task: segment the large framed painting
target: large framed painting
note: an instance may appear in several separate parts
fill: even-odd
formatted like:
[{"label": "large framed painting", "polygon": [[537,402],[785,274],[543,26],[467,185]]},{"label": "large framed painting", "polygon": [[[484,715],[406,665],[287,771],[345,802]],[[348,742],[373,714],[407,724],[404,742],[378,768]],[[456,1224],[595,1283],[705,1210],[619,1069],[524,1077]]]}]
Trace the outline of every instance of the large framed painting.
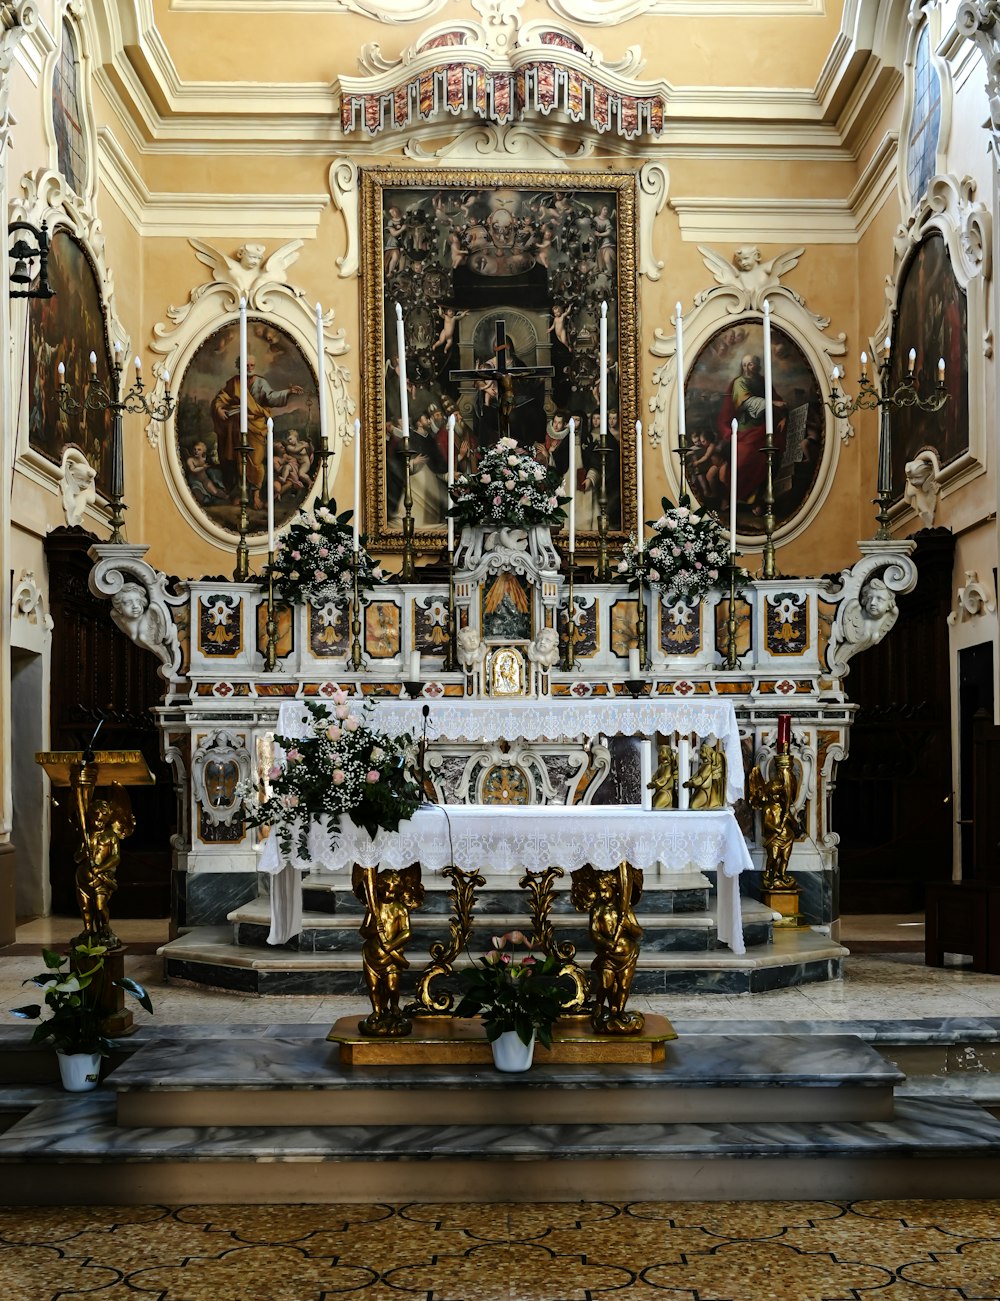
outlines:
[{"label": "large framed painting", "polygon": [[[737,420],[737,531],[744,536],[763,536],[766,474],[762,319],[751,318],[728,323],[713,334],[699,350],[686,380],[686,417],[690,448],[686,464],[686,479],[691,494],[704,506],[719,513],[728,525],[732,458],[732,420]],[[772,392],[776,451],[773,472],[774,512],[777,529],[790,522],[806,507],[824,460],[826,429],[822,394],[814,370],[799,344],[772,322],[771,335]]]},{"label": "large framed painting", "polygon": [[111,416],[106,412],[84,411],[70,415],[62,413],[58,402],[59,362],[65,366],[65,380],[75,400],[83,401],[90,378],[89,354],[96,353],[98,377],[106,388],[111,367],[108,329],[97,272],[84,245],[64,228],[56,228],[51,238],[47,277],[55,295],[48,299],[29,299],[29,370],[30,400],[28,420],[28,446],[58,465],[68,444],[80,449],[97,473],[97,487],[106,494],[110,475]]},{"label": "large framed painting", "polygon": [[[366,277],[363,302],[366,361],[363,392],[366,526],[378,549],[402,549],[404,475],[396,304],[402,309],[410,438],[413,517],[418,549],[435,551],[444,543],[447,502],[447,420],[455,413],[457,472],[475,469],[481,452],[507,433],[543,463],[568,471],[568,422],[574,418],[579,434],[576,484],[578,550],[595,550],[601,456],[598,449],[600,324],[603,302],[608,304],[608,449],[603,458],[610,536],[620,542],[635,512],[635,435],[636,403],[635,177],[631,175],[525,172],[513,174],[373,168],[362,173],[362,203]],[[501,338],[506,365],[526,371],[511,382],[498,377]]]},{"label": "large framed painting", "polygon": [[938,359],[944,357],[949,399],[939,413],[923,412],[917,407],[900,407],[891,412],[891,467],[893,500],[902,498],[906,482],[905,467],[921,450],[933,448],[942,468],[969,452],[969,400],[968,315],[966,295],[956,279],[944,237],[935,230],[917,245],[903,273],[898,294],[890,364],[890,385],[894,391],[905,379],[910,348],[916,349],[914,379],[919,394],[931,395],[938,378]]},{"label": "large framed painting", "polygon": [[[273,419],[275,524],[279,527],[298,512],[314,486],[321,466],[316,375],[298,343],[287,331],[269,320],[248,318],[248,454],[249,532],[256,535],[266,531],[266,421]],[[218,530],[235,536],[239,531],[240,498],[239,445],[239,328],[236,320],[216,330],[197,347],[180,380],[175,428],[177,467],[190,504]]]}]

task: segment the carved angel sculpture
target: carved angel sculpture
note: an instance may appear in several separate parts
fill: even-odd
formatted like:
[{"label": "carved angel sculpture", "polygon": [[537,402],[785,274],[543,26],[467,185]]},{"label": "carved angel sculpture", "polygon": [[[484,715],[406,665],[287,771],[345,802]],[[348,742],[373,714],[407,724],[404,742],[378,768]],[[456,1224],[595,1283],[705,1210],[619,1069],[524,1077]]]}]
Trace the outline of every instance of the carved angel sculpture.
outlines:
[{"label": "carved angel sculpture", "polygon": [[264,261],[266,245],[250,242],[243,244],[233,258],[198,238],[189,238],[189,243],[194,250],[198,259],[213,271],[213,282],[233,285],[241,295],[250,298],[252,289],[259,283],[269,282],[286,283],[285,273],[296,260],[303,244],[303,240],[291,240],[277,249]]},{"label": "carved angel sculpture", "polygon": [[795,839],[801,832],[797,817],[793,811],[796,787],[789,755],[779,755],[774,759],[775,771],[771,779],[766,779],[758,767],[752,768],[749,774],[748,796],[750,805],[762,813],[762,839],[766,856],[762,883],[765,890],[793,889],[797,887],[796,879],[788,872],[788,865]]},{"label": "carved angel sculpture", "polygon": [[678,773],[677,754],[669,744],[661,743],[658,748],[658,766],[648,787],[654,792],[651,803],[654,810],[673,809]]},{"label": "carved angel sculpture", "polygon": [[904,470],[905,474],[904,499],[919,516],[926,527],[931,527],[933,523],[940,486],[938,480],[940,467],[936,453],[931,449],[922,449],[914,459],[906,463]]},{"label": "carved angel sculpture", "polygon": [[560,659],[559,637],[557,631],[550,627],[544,627],[539,630],[534,641],[530,643],[527,649],[529,660],[539,666],[540,671],[546,671],[553,667]]},{"label": "carved angel sculpture", "polygon": [[458,630],[456,637],[458,658],[464,670],[468,673],[474,673],[484,662],[486,650],[485,644],[481,642],[478,632],[471,627],[466,626]]},{"label": "carved angel sculpture", "polygon": [[742,246],[736,249],[731,263],[713,248],[698,245],[699,251],[718,284],[723,287],[736,289],[747,295],[750,302],[755,305],[762,303],[767,294],[780,288],[781,277],[792,270],[804,253],[804,247],[787,250],[764,263],[759,249],[754,246]]},{"label": "carved angel sculpture", "polygon": [[849,659],[882,639],[892,628],[898,615],[898,608],[893,594],[882,579],[872,576],[862,586],[857,598],[849,598],[835,621],[828,652],[828,662],[832,672],[846,674]]},{"label": "carved angel sculpture", "polygon": [[355,865],[352,874],[352,891],[366,909],[361,926],[363,971],[373,1013],[359,1022],[359,1032],[370,1037],[401,1037],[410,1033],[413,1024],[399,1010],[400,979],[402,971],[410,965],[404,951],[411,936],[410,912],[424,902],[419,863],[402,870],[390,869],[379,872],[377,868]]},{"label": "carved angel sculpture", "polygon": [[719,748],[706,741],[702,743],[699,753],[699,768],[692,778],[685,784],[691,792],[690,805],[691,810],[723,808],[726,803],[727,774],[725,757]]},{"label": "carved angel sculpture", "polygon": [[79,939],[103,944],[116,949],[121,943],[111,930],[110,917],[110,902],[117,885],[117,870],[120,862],[121,842],[135,830],[135,820],[126,790],[115,782],[106,794],[95,797],[82,815],[82,843],[76,854],[75,890],[84,928]]},{"label": "carved angel sculpture", "polygon": [[175,664],[178,651],[178,641],[176,629],[173,622],[159,605],[150,603],[146,589],[137,582],[126,582],[112,597],[112,620],[134,643],[156,655],[165,666],[171,667]]},{"label": "carved angel sculpture", "polygon": [[574,908],[590,913],[590,936],[596,955],[591,965],[594,1004],[591,1022],[596,1032],[608,1034],[636,1034],[643,1029],[644,1019],[642,1013],[625,1011],[638,958],[643,933],[633,909],[643,890],[643,873],[623,860],[616,870],[600,871],[587,865],[572,872],[571,901]]}]

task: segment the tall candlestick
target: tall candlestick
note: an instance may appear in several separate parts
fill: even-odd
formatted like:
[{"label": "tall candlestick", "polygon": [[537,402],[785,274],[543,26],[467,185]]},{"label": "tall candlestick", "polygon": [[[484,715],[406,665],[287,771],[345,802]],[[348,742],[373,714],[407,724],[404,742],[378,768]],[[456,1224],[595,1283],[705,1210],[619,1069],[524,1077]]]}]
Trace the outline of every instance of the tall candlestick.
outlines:
[{"label": "tall candlestick", "polygon": [[268,417],[266,427],[266,448],[267,466],[266,479],[268,550],[272,554],[275,549],[274,526],[274,459],[273,436],[273,419]]},{"label": "tall candlestick", "polygon": [[683,449],[686,439],[686,417],[684,383],[684,357],[683,334],[683,321],[680,301],[676,305],[676,360],[677,394],[678,438],[679,446]]},{"label": "tall candlestick", "polygon": [[239,328],[239,378],[240,400],[240,433],[246,435],[248,428],[247,393],[247,305],[245,297],[240,299]]},{"label": "tall candlestick", "polygon": [[361,423],[359,418],[354,421],[354,444],[353,451],[354,473],[353,542],[353,547],[356,557],[359,551],[360,541],[361,478]]},{"label": "tall candlestick", "polygon": [[[453,412],[448,418],[447,425],[447,469],[448,509],[452,507],[452,491],[455,475],[455,438],[456,416]],[[454,549],[454,518],[449,514],[447,518],[447,545],[450,556]]]},{"label": "tall candlestick", "polygon": [[738,442],[738,421],[733,419],[731,427],[730,499],[730,555],[735,555],[737,548],[736,534],[737,530],[737,464]]},{"label": "tall candlestick", "polygon": [[315,308],[317,353],[317,375],[319,395],[319,421],[320,441],[324,451],[329,449],[327,422],[325,374],[324,331],[321,306],[318,301]]},{"label": "tall candlestick", "polygon": [[608,354],[608,305],[606,301],[602,301],[599,334],[599,390],[600,436],[602,440],[606,439],[608,426],[607,374]]},{"label": "tall candlestick", "polygon": [[765,409],[765,434],[772,435],[774,430],[773,417],[772,377],[771,358],[771,322],[769,302],[765,300],[763,306],[763,362]]},{"label": "tall candlestick", "polygon": [[569,450],[568,475],[569,512],[568,527],[568,542],[570,555],[575,551],[576,527],[576,460],[575,437],[575,420],[571,417],[568,428]]},{"label": "tall candlestick", "polygon": [[684,735],[679,738],[677,750],[678,767],[677,780],[677,805],[680,810],[689,809],[690,793],[687,784],[690,778],[691,756],[691,745],[689,736]]},{"label": "tall candlestick", "polygon": [[637,492],[637,544],[641,547],[643,541],[644,527],[644,496],[643,463],[642,424],[638,419],[635,424],[636,434],[636,470]]},{"label": "tall candlestick", "polygon": [[410,434],[409,425],[407,375],[406,365],[405,336],[401,306],[397,301],[395,305],[396,323],[397,357],[398,365],[400,404],[400,413],[402,436],[408,442]]}]

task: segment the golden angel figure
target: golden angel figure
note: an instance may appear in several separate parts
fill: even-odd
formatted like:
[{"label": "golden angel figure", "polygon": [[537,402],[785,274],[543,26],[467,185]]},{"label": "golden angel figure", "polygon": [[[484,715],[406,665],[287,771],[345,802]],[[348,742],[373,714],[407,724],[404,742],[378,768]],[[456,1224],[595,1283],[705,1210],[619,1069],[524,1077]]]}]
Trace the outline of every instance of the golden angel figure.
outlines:
[{"label": "golden angel figure", "polygon": [[639,954],[643,932],[633,911],[643,889],[643,873],[624,861],[616,869],[601,872],[588,865],[572,872],[571,900],[574,908],[590,913],[590,936],[596,955],[592,963],[594,1006],[591,1021],[596,1032],[609,1034],[627,1034],[641,1032],[645,1019],[640,1012],[626,1012],[626,1006]]},{"label": "golden angel figure", "polygon": [[411,937],[410,912],[422,904],[424,895],[418,863],[404,869],[390,869],[380,872],[375,867],[363,868],[355,863],[352,875],[352,892],[366,907],[361,927],[363,971],[372,1007],[372,1014],[359,1022],[359,1032],[370,1037],[401,1037],[410,1033],[413,1023],[399,1011],[400,975],[409,965],[404,950]]}]

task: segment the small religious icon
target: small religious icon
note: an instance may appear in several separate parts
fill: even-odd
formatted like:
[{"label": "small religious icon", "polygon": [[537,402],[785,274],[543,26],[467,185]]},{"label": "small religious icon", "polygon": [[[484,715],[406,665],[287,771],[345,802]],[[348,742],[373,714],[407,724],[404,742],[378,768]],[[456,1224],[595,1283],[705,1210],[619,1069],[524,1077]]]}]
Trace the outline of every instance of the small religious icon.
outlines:
[{"label": "small religious icon", "polygon": [[120,947],[120,942],[110,927],[110,901],[117,887],[117,872],[121,856],[121,841],[135,831],[135,820],[127,792],[115,782],[106,794],[95,797],[79,814],[83,829],[82,842],[74,857],[78,866],[75,876],[76,895],[84,927],[79,940],[104,944],[113,949]]},{"label": "small religious icon", "polygon": [[799,821],[793,809],[797,789],[790,754],[779,752],[774,761],[775,773],[767,780],[759,768],[752,768],[749,775],[749,803],[762,814],[762,839],[766,856],[762,882],[763,889],[770,891],[798,890],[796,879],[787,870],[795,838],[802,834]]},{"label": "small religious icon", "polygon": [[667,744],[663,743],[658,746],[658,766],[653,776],[648,788],[653,791],[652,806],[653,810],[671,809],[675,807],[675,800],[678,772],[677,757],[675,751]]},{"label": "small religious icon", "polygon": [[501,648],[494,653],[490,662],[489,675],[490,694],[494,696],[524,695],[526,689],[523,659],[519,653],[511,648]]},{"label": "small religious icon", "polygon": [[352,891],[366,909],[361,925],[363,970],[372,1008],[371,1015],[361,1020],[358,1027],[361,1034],[374,1038],[407,1036],[413,1024],[399,1009],[401,972],[409,966],[404,950],[411,937],[410,912],[422,904],[424,895],[418,863],[401,870],[391,869],[380,872],[375,867],[363,868],[355,863],[352,875]]},{"label": "small religious icon", "polygon": [[693,810],[706,810],[726,807],[727,770],[725,756],[717,746],[705,741],[699,749],[700,765],[696,773],[685,785],[691,792],[689,807]]},{"label": "small religious icon", "polygon": [[603,1034],[634,1034],[643,1030],[644,1018],[641,1013],[625,1011],[639,954],[643,932],[633,911],[643,889],[643,873],[623,860],[616,869],[601,871],[587,865],[572,872],[571,901],[575,909],[590,913],[590,937],[596,955],[591,965],[593,1002],[592,1023],[595,1032]]}]

